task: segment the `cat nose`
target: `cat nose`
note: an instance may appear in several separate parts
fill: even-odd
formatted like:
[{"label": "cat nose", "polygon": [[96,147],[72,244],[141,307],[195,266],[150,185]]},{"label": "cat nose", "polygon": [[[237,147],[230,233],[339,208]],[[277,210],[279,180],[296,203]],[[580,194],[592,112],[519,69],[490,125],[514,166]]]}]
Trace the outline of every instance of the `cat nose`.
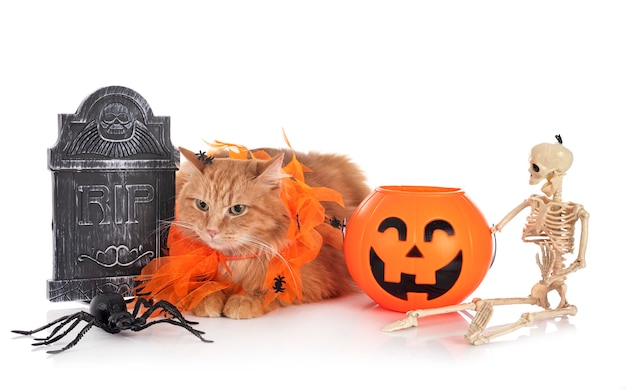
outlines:
[{"label": "cat nose", "polygon": [[211,238],[213,238],[218,234],[218,230],[212,229],[208,229],[207,232]]}]

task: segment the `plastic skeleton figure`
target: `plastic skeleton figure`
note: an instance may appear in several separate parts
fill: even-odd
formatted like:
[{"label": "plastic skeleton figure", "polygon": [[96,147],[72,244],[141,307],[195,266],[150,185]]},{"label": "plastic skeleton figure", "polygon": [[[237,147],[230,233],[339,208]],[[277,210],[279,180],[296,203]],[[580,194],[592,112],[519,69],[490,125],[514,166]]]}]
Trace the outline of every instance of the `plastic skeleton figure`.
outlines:
[{"label": "plastic skeleton figure", "polygon": [[[529,296],[520,298],[475,299],[471,302],[439,308],[409,311],[406,318],[387,326],[382,330],[388,332],[417,326],[417,318],[465,310],[476,311],[465,337],[470,344],[478,345],[526,326],[531,326],[535,320],[552,318],[577,314],[577,307],[566,302],[566,276],[585,266],[585,256],[588,238],[588,223],[589,215],[581,204],[562,201],[562,178],[573,162],[573,154],[562,145],[562,138],[557,134],[558,143],[554,144],[542,143],[532,148],[529,160],[530,184],[534,185],[546,180],[541,190],[545,195],[533,195],[512,210],[496,225],[491,229],[493,233],[499,232],[511,220],[524,209],[531,207],[523,232],[521,240],[539,245],[539,252],[536,256],[536,262],[541,272],[541,280],[534,285]],[[515,304],[527,304],[540,306],[544,311],[523,313],[518,321],[492,330],[485,329],[493,313],[494,306]],[[574,227],[579,220],[581,225],[580,244],[577,259],[565,268],[565,255],[574,253]],[[554,309],[550,308],[547,295],[551,291],[557,291],[561,300]]]}]

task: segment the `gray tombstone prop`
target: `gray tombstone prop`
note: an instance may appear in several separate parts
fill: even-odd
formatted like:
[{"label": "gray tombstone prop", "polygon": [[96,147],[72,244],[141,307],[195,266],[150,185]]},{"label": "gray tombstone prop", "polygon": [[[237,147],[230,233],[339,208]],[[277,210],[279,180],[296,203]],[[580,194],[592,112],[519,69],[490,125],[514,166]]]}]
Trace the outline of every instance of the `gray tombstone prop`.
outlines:
[{"label": "gray tombstone prop", "polygon": [[136,284],[135,279],[150,260],[161,255],[166,242],[167,222],[173,219],[175,202],[175,176],[180,160],[179,151],[172,146],[170,139],[170,117],[155,117],[147,102],[136,92],[125,87],[111,86],[96,91],[85,99],[74,114],[60,114],[58,142],[48,150],[48,159],[53,181],[53,278],[48,281],[47,292],[49,301],[89,301],[100,292],[116,292],[129,297]]}]

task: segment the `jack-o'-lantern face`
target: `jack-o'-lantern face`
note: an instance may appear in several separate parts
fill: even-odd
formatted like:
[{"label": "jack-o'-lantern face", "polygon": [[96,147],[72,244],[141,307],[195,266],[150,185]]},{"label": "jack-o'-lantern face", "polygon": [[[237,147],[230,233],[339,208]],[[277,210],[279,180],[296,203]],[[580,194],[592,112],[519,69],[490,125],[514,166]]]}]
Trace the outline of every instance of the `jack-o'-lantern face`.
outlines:
[{"label": "jack-o'-lantern face", "polygon": [[365,200],[353,214],[347,226],[344,244],[344,251],[349,270],[355,281],[371,298],[382,306],[392,310],[401,311],[444,306],[459,303],[475,290],[484,277],[491,263],[492,255],[492,242],[490,229],[479,211],[460,190],[435,187],[380,187]]},{"label": "jack-o'-lantern face", "polygon": [[[460,248],[453,257],[445,258],[446,253],[436,252],[432,256],[444,257],[440,259],[434,259],[427,263],[423,251],[433,241],[434,233],[439,230],[445,233],[449,237],[455,234],[454,229],[451,224],[443,220],[434,220],[427,223],[423,230],[422,250],[418,247],[418,243],[412,242],[407,243],[408,228],[406,223],[398,217],[388,217],[379,224],[378,233],[385,234],[388,229],[393,229],[397,234],[397,245],[390,251],[386,250],[390,246],[382,246],[389,261],[389,267],[386,267],[386,263],[375,250],[376,245],[372,244],[370,251],[370,265],[374,279],[387,292],[397,298],[407,300],[408,293],[426,293],[426,299],[431,300],[439,297],[451,289],[457,281],[462,270],[463,252]],[[437,267],[442,261],[446,263],[439,268],[434,269],[431,267]],[[422,282],[418,282],[420,273],[422,276]],[[403,255],[404,250],[408,248],[407,252]],[[417,272],[421,268],[422,272]]]}]

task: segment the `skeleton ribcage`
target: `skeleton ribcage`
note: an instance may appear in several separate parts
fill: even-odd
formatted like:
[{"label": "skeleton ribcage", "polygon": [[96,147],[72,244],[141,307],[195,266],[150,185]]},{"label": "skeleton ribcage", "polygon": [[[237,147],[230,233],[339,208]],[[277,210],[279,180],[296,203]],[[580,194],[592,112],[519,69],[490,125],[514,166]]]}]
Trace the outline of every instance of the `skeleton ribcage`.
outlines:
[{"label": "skeleton ribcage", "polygon": [[531,212],[527,219],[526,225],[523,232],[523,240],[527,242],[544,242],[548,241],[551,245],[559,254],[572,253],[574,249],[574,231],[579,205],[571,203],[557,202],[550,201],[549,199],[536,196],[529,199],[531,208]]}]

